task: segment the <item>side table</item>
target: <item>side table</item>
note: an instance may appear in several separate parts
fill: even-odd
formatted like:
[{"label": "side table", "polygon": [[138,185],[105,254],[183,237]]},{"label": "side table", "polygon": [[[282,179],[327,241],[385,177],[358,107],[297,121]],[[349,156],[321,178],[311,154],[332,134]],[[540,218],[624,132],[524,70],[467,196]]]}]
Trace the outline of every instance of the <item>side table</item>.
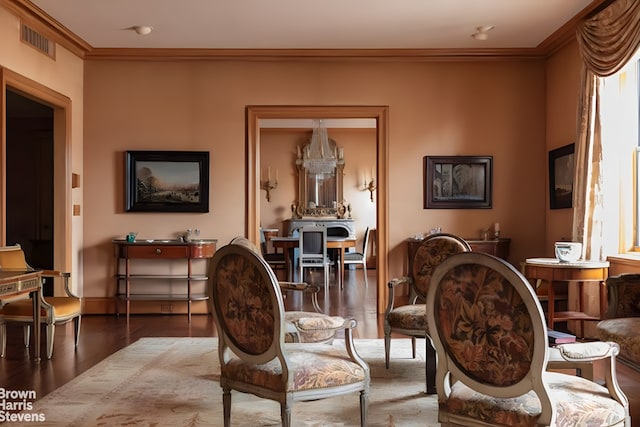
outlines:
[{"label": "side table", "polygon": [[[576,336],[584,337],[584,321],[598,321],[604,317],[606,301],[606,288],[605,281],[608,275],[609,261],[580,261],[568,263],[562,262],[555,258],[529,258],[523,264],[523,273],[526,278],[537,281],[544,281],[548,283],[548,299],[547,320],[549,329],[554,329],[554,323],[572,320],[578,320],[580,324],[580,329]],[[555,311],[555,296],[554,285],[559,282],[573,282],[577,284],[578,298],[576,310]],[[599,286],[599,316],[588,315],[584,310],[584,286],[590,284]]]}]

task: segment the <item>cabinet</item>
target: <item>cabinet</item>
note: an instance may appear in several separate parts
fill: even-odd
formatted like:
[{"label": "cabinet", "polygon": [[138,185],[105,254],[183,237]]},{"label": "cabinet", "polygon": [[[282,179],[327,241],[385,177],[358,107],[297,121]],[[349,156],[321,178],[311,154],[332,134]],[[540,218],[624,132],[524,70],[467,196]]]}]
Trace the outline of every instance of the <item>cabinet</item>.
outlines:
[{"label": "cabinet", "polygon": [[510,252],[510,238],[497,238],[499,239],[484,240],[480,240],[464,239],[468,242],[472,249],[472,251],[481,252],[485,253],[507,260]]},{"label": "cabinet", "polygon": [[[217,240],[200,240],[188,242],[183,242],[171,240],[146,240],[131,242],[124,240],[113,240],[116,254],[116,280],[117,298],[125,301],[127,322],[128,323],[131,309],[131,301],[137,300],[144,301],[187,301],[187,311],[188,321],[191,322],[191,301],[208,300],[206,267],[194,272],[194,260],[207,261],[214,256]],[[165,292],[150,292],[146,285],[151,285],[156,287],[164,285]],[[193,292],[194,283],[201,283],[197,292]]]}]

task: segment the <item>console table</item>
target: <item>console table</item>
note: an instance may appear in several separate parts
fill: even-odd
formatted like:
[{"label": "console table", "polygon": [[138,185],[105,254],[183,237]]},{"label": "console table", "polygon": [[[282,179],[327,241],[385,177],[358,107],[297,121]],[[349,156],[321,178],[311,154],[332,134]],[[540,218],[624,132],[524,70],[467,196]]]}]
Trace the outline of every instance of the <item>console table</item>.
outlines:
[{"label": "console table", "polygon": [[[0,301],[11,299],[23,295],[32,294],[33,312],[34,353],[34,361],[40,361],[40,344],[41,330],[40,326],[41,310],[40,312],[42,279],[40,271],[22,271],[0,270]],[[2,338],[7,339],[6,335]]]},{"label": "console table", "polygon": [[[212,258],[216,249],[217,240],[199,240],[184,242],[173,240],[145,240],[130,242],[123,240],[113,240],[116,251],[116,273],[117,297],[125,301],[127,322],[129,322],[131,300],[162,301],[186,301],[188,319],[191,323],[191,301],[207,300],[209,296],[207,292],[193,294],[192,289],[192,283],[196,281],[208,281],[207,274],[194,274],[192,270],[192,259],[208,259]],[[132,291],[132,284],[139,281],[161,281],[172,282],[177,280],[181,281],[187,286],[184,293],[149,294]],[[166,274],[155,272],[156,268],[163,264],[181,260],[186,261],[186,274],[182,272],[175,272],[171,267]],[[144,260],[157,260],[156,265],[149,268],[152,272],[145,271],[133,273],[131,269],[133,260],[140,263]],[[124,284],[124,292],[120,292],[120,284],[123,280]],[[120,259],[124,260],[124,266],[121,265]]]},{"label": "console table", "polygon": [[[547,322],[550,329],[554,329],[554,323],[572,320],[578,320],[580,324],[580,332],[577,336],[584,336],[584,321],[597,321],[604,318],[605,308],[607,298],[605,281],[608,275],[609,261],[590,261],[562,262],[555,258],[529,258],[523,265],[523,273],[526,278],[534,281],[538,284],[543,281],[548,283],[548,295]],[[575,282],[578,286],[578,300],[576,310],[555,311],[555,293],[554,286],[559,282]],[[599,286],[599,316],[590,315],[583,311],[585,301],[584,288],[587,284]]]}]

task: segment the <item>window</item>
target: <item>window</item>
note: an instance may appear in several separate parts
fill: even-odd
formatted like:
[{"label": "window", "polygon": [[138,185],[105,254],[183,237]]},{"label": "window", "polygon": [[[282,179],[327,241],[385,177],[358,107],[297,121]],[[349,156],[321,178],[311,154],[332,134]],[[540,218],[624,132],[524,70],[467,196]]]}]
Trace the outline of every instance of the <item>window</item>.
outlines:
[{"label": "window", "polygon": [[640,78],[638,71],[640,64],[640,57],[637,53],[626,67],[612,76],[602,79],[600,104],[602,123],[602,191],[605,214],[603,228],[605,242],[604,247],[606,254],[626,253],[640,248],[640,210],[638,193],[639,167],[640,151]]}]

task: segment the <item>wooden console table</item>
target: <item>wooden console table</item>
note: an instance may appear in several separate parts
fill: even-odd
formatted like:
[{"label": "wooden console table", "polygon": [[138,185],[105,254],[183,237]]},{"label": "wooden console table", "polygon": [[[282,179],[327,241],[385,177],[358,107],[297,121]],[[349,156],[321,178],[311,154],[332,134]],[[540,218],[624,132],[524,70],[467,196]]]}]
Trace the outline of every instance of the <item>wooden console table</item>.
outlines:
[{"label": "wooden console table", "polygon": [[32,294],[33,312],[34,353],[34,361],[40,361],[40,352],[41,330],[40,325],[41,311],[40,313],[42,279],[40,271],[22,271],[0,270],[0,301],[10,299],[23,295]]},{"label": "wooden console table", "polygon": [[[211,259],[215,253],[217,240],[198,240],[187,242],[183,242],[175,240],[145,240],[130,242],[123,240],[113,240],[116,251],[116,271],[117,297],[125,300],[127,323],[130,316],[130,304],[132,300],[164,301],[186,301],[188,319],[191,323],[191,301],[208,300],[208,293],[192,294],[192,282],[209,280],[206,275],[194,275],[192,271],[192,259]],[[186,260],[187,269],[186,274],[152,274],[140,273],[132,274],[131,269],[131,260],[158,260],[166,263],[172,260]],[[168,281],[178,279],[183,280],[186,285],[186,294],[137,294],[132,291],[132,280],[163,280]],[[120,292],[120,280],[125,282],[125,292]],[[120,259],[124,259],[124,271],[121,272]]]},{"label": "wooden console table", "polygon": [[[536,281],[536,287],[543,281],[548,283],[548,297],[547,320],[549,329],[554,329],[555,322],[562,322],[570,320],[578,320],[580,324],[580,330],[578,336],[584,336],[584,321],[597,321],[604,318],[605,308],[607,298],[605,281],[608,275],[609,261],[580,261],[568,263],[562,262],[555,258],[529,258],[523,265],[523,274],[528,279]],[[578,287],[578,298],[576,310],[555,311],[555,285],[559,282],[576,282]],[[588,315],[584,310],[584,288],[586,284],[599,285],[599,316]]]}]

